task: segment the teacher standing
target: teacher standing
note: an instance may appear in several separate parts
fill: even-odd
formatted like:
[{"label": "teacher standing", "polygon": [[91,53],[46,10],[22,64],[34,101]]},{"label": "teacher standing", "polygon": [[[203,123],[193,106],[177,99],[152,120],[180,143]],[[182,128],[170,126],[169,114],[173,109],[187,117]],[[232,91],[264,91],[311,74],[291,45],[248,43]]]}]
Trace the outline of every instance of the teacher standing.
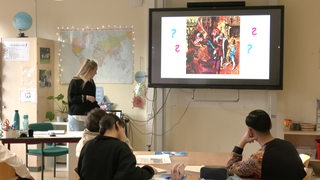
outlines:
[{"label": "teacher standing", "polygon": [[101,108],[97,103],[96,98],[96,87],[95,83],[93,79],[97,72],[97,64],[94,60],[86,59],[83,63],[81,67],[75,77],[73,77],[69,84],[68,91],[68,115],[69,131],[84,131],[84,122],[86,118],[87,114],[91,110],[95,108]]}]

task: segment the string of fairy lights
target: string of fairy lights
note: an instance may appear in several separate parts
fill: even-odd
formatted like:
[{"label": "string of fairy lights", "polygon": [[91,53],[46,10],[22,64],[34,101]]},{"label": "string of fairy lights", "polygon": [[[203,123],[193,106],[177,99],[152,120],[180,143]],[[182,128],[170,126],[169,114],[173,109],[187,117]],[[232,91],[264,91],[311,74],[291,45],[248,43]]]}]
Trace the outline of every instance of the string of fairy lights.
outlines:
[{"label": "string of fairy lights", "polygon": [[108,24],[110,25],[103,25],[100,27],[96,27],[94,28],[89,26],[83,27],[79,27],[72,26],[70,27],[68,26],[64,27],[66,26],[57,27],[57,30],[60,31],[80,31],[97,30],[133,30],[133,25],[112,25]]}]

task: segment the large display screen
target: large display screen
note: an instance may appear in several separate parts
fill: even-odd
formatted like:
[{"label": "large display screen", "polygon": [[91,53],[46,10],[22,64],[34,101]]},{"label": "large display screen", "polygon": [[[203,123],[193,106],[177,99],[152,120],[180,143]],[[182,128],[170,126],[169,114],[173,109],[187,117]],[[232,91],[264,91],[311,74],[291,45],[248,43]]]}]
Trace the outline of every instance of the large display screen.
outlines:
[{"label": "large display screen", "polygon": [[149,87],[170,87],[199,88],[266,89],[282,89],[283,53],[283,6],[265,6],[261,7],[238,7],[213,9],[203,8],[181,8],[149,9]]}]

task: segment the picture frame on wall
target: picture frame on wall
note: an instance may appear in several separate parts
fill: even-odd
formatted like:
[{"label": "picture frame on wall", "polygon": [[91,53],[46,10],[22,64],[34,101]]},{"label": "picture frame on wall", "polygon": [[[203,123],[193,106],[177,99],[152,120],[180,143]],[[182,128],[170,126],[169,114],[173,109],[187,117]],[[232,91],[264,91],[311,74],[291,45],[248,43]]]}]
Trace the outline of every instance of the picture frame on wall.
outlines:
[{"label": "picture frame on wall", "polygon": [[52,78],[51,75],[51,70],[40,69],[39,72],[39,83],[40,87],[51,87]]},{"label": "picture frame on wall", "polygon": [[40,64],[50,64],[50,48],[40,47]]}]

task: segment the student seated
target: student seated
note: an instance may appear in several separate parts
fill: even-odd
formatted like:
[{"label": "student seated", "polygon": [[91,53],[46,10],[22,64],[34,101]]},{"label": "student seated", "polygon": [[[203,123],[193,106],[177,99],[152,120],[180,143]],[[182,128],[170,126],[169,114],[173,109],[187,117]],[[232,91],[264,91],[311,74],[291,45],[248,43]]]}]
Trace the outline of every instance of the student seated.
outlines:
[{"label": "student seated", "polygon": [[14,168],[17,175],[22,178],[34,180],[34,179],[31,175],[28,169],[21,159],[15,154],[10,151],[1,143],[0,144],[0,163],[4,162],[6,163],[10,166]]},{"label": "student seated", "polygon": [[152,178],[156,171],[153,167],[146,165],[142,167],[138,167],[136,163],[136,159],[132,151],[126,143],[120,140],[125,138],[125,122],[113,114],[105,114],[99,122],[99,135],[93,139],[87,142],[83,147],[81,151],[78,163],[78,172],[82,180],[104,179],[123,180],[146,180]]},{"label": "student seated", "polygon": [[[99,108],[95,108],[89,112],[87,117],[84,123],[85,128],[84,131],[83,135],[79,142],[77,143],[76,150],[76,156],[79,157],[81,150],[84,144],[88,141],[95,138],[98,134],[99,136],[99,122],[102,117],[106,115],[106,111],[103,110]],[[128,140],[127,136],[124,136],[122,140],[123,141],[127,143],[131,150],[132,150],[129,139]]]},{"label": "student seated", "polygon": [[[277,138],[275,138],[271,135],[270,130],[272,126],[270,117],[264,110],[255,110],[250,112],[245,121],[248,128],[241,139],[238,145],[234,147],[231,159],[227,162],[227,167],[230,175],[234,174],[241,177],[269,180],[302,180],[306,175],[302,161],[295,147],[290,142]],[[258,151],[253,154],[246,160],[242,160],[242,153],[244,148],[247,143],[253,143],[254,141],[258,142],[261,147]]]}]

